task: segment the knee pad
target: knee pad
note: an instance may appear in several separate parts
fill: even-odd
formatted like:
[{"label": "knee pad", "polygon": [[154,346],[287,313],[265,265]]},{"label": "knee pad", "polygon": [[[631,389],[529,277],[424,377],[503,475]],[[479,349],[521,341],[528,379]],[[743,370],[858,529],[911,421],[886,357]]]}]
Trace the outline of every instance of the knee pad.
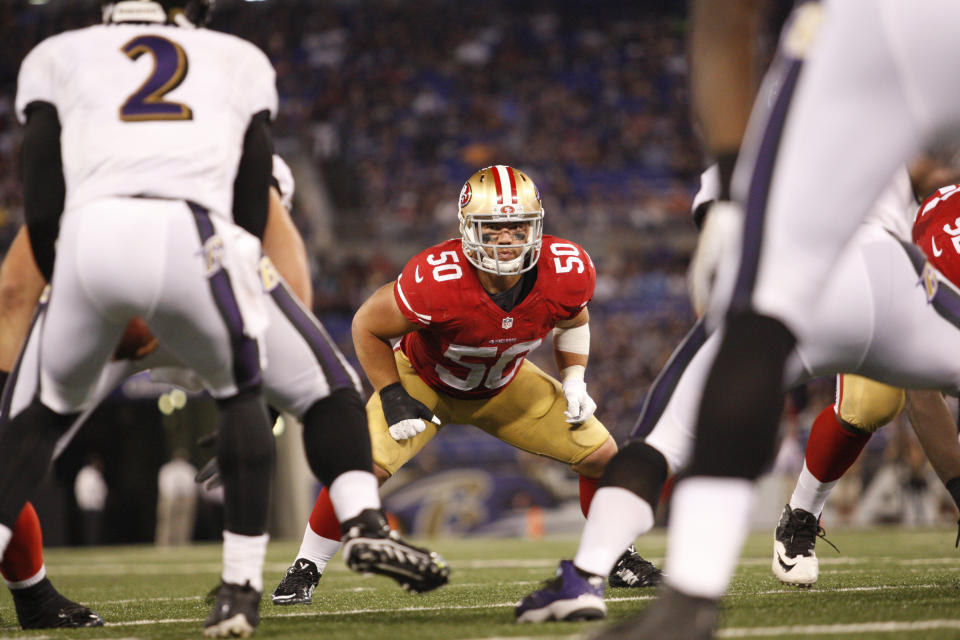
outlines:
[{"label": "knee pad", "polygon": [[338,475],[350,470],[372,471],[373,466],[372,451],[365,406],[357,391],[351,387],[344,387],[335,390],[328,396],[314,403],[305,413],[303,419],[303,439],[308,462],[315,476],[328,487]]},{"label": "knee pad", "polygon": [[893,420],[902,410],[905,404],[905,393],[903,389],[894,387],[866,378],[850,374],[839,376],[836,409],[838,417],[844,424],[857,431],[872,433]]},{"label": "knee pad", "polygon": [[626,489],[646,501],[655,510],[668,474],[668,467],[666,459],[659,451],[643,441],[634,440],[618,452],[607,464],[600,481],[600,487],[618,487]]}]

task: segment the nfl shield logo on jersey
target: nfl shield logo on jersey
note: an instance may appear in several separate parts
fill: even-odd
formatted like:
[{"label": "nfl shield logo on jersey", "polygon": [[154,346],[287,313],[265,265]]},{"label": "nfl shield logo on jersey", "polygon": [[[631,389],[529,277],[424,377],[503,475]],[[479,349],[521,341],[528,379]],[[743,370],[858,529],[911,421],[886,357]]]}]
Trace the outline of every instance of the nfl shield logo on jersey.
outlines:
[{"label": "nfl shield logo on jersey", "polygon": [[506,330],[506,329],[510,329],[513,325],[514,321],[512,317],[507,317],[503,319],[502,324],[502,328]]}]

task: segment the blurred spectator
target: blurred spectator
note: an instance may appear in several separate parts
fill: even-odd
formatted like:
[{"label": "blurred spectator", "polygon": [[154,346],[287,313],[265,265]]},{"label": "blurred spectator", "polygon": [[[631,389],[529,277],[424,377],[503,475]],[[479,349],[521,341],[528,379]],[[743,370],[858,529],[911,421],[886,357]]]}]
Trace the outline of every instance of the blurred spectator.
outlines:
[{"label": "blurred spectator", "polygon": [[158,475],[158,494],[156,538],[157,546],[174,546],[188,544],[192,539],[197,513],[197,499],[198,487],[194,480],[197,470],[188,460],[188,451],[178,448],[174,453],[172,459],[160,467]]},{"label": "blurred spectator", "polygon": [[79,471],[74,482],[74,491],[77,504],[80,511],[82,523],[82,545],[97,545],[102,543],[102,526],[104,510],[108,493],[108,488],[103,475],[103,461],[96,455],[90,455],[86,464]]}]

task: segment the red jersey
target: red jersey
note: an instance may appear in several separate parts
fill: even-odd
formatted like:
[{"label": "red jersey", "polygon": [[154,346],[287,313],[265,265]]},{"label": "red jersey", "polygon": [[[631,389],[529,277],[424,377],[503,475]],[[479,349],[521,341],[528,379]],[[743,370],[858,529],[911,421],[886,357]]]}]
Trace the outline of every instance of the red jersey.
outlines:
[{"label": "red jersey", "polygon": [[912,233],[912,239],[924,252],[930,262],[954,284],[960,284],[960,184],[954,184],[939,189],[924,201],[917,214]]},{"label": "red jersey", "polygon": [[559,322],[575,317],[592,298],[596,279],[595,269],[587,253],[577,244],[544,234],[534,287],[511,311],[503,311],[481,285],[477,272],[462,252],[460,239],[452,239],[423,251],[408,262],[394,285],[394,296],[403,315],[423,327],[402,337],[400,346],[421,378],[434,389],[457,398],[476,399],[494,396],[511,381],[525,358]]}]

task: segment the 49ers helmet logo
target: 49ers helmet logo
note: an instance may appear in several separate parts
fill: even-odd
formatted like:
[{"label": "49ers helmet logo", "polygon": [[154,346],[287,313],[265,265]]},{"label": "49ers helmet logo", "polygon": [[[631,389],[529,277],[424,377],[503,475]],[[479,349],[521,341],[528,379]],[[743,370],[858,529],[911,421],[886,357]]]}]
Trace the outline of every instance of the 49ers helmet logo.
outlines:
[{"label": "49ers helmet logo", "polygon": [[470,201],[472,197],[472,190],[470,186],[469,182],[464,184],[460,194],[459,201],[459,207],[462,208],[466,206]]}]

